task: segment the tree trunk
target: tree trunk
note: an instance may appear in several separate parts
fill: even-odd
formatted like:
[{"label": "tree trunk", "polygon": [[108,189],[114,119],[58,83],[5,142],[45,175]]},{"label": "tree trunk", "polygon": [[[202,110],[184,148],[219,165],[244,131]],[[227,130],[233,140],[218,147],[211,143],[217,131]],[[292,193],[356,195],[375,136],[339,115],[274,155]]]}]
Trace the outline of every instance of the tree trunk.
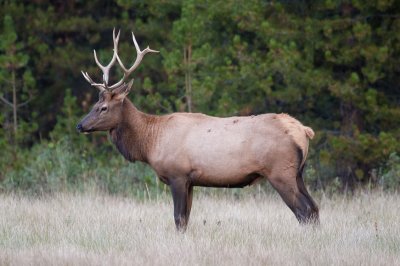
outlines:
[{"label": "tree trunk", "polygon": [[184,47],[184,55],[185,75],[185,81],[186,99],[188,110],[188,112],[192,112],[192,92],[191,67],[192,51],[192,47],[191,40],[188,45]]},{"label": "tree trunk", "polygon": [[12,104],[13,112],[13,127],[14,137],[14,141],[16,141],[17,135],[17,111],[18,105],[17,98],[16,85],[15,74],[15,70],[13,70],[12,73],[12,80],[13,98]]}]

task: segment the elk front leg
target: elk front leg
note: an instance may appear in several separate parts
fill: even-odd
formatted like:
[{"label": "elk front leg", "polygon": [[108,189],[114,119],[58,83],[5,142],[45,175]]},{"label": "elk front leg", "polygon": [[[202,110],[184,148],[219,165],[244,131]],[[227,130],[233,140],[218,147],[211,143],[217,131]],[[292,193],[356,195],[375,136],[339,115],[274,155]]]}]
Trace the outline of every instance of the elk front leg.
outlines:
[{"label": "elk front leg", "polygon": [[192,198],[193,187],[185,180],[176,180],[173,182],[171,182],[170,186],[173,198],[174,208],[174,217],[177,230],[181,232],[185,232],[189,218],[191,208]]}]

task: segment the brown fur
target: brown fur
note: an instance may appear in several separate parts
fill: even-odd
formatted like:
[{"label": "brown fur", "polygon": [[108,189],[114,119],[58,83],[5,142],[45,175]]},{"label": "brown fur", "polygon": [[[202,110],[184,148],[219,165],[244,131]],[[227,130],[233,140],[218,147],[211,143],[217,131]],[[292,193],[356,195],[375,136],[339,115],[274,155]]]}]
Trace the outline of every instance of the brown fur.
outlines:
[{"label": "brown fur", "polygon": [[116,127],[109,130],[109,133],[113,142],[124,157],[128,160],[132,162],[137,160],[145,162],[148,162],[148,157],[149,152],[153,147],[161,128],[160,126],[163,119],[162,117],[146,114],[139,111],[133,106],[129,100],[123,102],[123,119]]}]

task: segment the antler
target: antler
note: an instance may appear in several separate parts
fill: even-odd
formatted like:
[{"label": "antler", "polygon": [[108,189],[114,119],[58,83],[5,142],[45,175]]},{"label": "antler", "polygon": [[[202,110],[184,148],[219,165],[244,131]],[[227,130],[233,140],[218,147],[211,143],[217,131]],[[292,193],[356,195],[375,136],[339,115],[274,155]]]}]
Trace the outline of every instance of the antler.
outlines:
[{"label": "antler", "polygon": [[132,31],[132,38],[136,49],[137,55],[135,62],[129,69],[126,69],[124,65],[118,55],[117,56],[118,63],[119,63],[124,72],[124,77],[126,77],[130,75],[139,65],[141,62],[145,54],[149,53],[150,52],[157,53],[160,51],[153,50],[149,48],[149,46],[142,51],[141,51],[139,46],[137,42],[133,33]]},{"label": "antler", "polygon": [[[127,77],[138,67],[142,60],[145,54],[150,52],[157,53],[160,51],[153,50],[148,47],[142,51],[141,51],[132,31],[133,41],[135,45],[137,53],[137,57],[134,64],[128,69],[126,69],[118,55],[118,45],[120,34],[120,30],[115,37],[115,27],[113,30],[113,35],[114,51],[113,56],[110,62],[107,66],[103,66],[99,61],[96,54],[96,52],[94,49],[94,56],[96,63],[103,72],[103,83],[97,83],[93,81],[87,72],[81,71],[85,79],[93,86],[97,88],[101,91],[110,90],[110,91],[118,87],[123,84]],[[124,72],[124,74],[121,80],[111,86],[108,86],[110,68],[114,65],[116,60],[117,60]]]}]

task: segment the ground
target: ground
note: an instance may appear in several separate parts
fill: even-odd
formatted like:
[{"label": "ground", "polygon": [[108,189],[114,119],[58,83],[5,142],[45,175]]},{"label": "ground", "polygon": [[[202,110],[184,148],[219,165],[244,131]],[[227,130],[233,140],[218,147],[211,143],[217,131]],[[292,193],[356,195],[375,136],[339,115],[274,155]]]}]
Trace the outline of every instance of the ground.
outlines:
[{"label": "ground", "polygon": [[276,195],[246,195],[238,199],[232,196],[198,196],[194,199],[192,213],[187,232],[183,234],[176,232],[173,219],[171,198],[165,196],[142,202],[129,198],[105,196],[100,193],[80,194],[58,194],[37,199],[12,195],[0,195],[0,265],[181,265],[400,265],[400,195],[376,193],[362,193],[353,197],[337,196],[333,198],[320,197],[316,199],[320,206],[321,224],[318,228],[310,226],[300,226],[292,213]]}]

